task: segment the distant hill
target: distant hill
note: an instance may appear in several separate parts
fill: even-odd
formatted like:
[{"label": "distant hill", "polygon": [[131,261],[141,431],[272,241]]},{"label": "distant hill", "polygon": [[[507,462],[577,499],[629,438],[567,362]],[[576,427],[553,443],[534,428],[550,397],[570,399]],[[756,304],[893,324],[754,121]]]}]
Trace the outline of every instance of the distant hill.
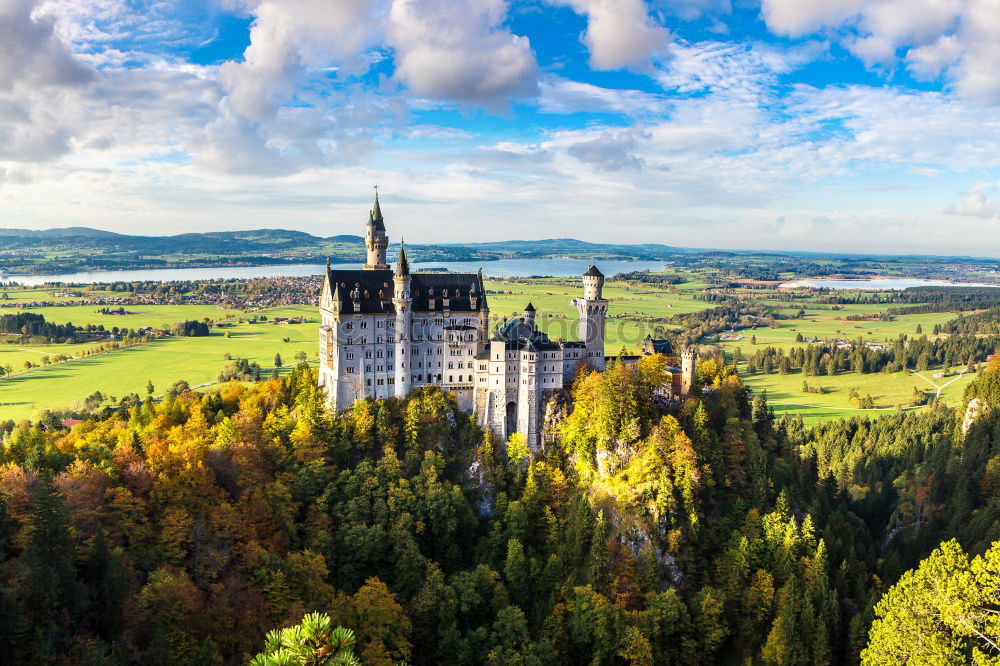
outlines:
[{"label": "distant hill", "polygon": [[[263,229],[190,233],[165,236],[130,235],[83,227],[67,227],[46,230],[0,229],[4,249],[12,252],[0,258],[0,268],[13,273],[54,273],[75,270],[91,270],[248,265],[321,262],[329,258],[335,261],[350,262],[362,261],[365,255],[364,238],[356,235],[315,236],[305,232],[280,229]],[[505,258],[531,258],[553,256],[576,256],[582,258],[660,260],[683,251],[664,245],[597,244],[569,238],[536,240],[517,240],[494,242],[415,245],[408,246],[410,258],[417,261],[487,261]]]}]

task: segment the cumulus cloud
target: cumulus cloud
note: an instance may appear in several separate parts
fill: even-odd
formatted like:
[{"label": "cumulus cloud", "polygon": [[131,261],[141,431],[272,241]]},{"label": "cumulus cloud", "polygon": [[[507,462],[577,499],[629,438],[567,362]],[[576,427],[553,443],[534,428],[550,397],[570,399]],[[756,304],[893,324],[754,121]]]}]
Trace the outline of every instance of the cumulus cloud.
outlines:
[{"label": "cumulus cloud", "polygon": [[387,21],[387,44],[395,50],[395,78],[405,84],[415,96],[482,106],[495,111],[504,110],[509,99],[538,95],[537,64],[528,39],[514,34],[502,26],[507,10],[506,0],[465,0],[459,3],[448,0],[394,0]]},{"label": "cumulus cloud", "polygon": [[367,62],[361,57],[362,50],[371,44],[376,30],[378,2],[374,0],[339,0],[335,3],[324,0],[258,0],[250,2],[246,8],[255,18],[250,31],[250,40],[242,62],[226,62],[220,69],[220,78],[227,88],[232,111],[248,118],[259,119],[275,114],[279,106],[294,91],[306,68],[321,68],[335,63],[355,72],[365,70]]},{"label": "cumulus cloud", "polygon": [[1000,26],[1000,0],[844,0],[840,2],[821,0],[762,0],[762,15],[769,28],[778,35],[801,36],[822,30],[839,39],[841,44],[867,65],[892,68],[902,62],[915,77],[931,80],[943,76],[962,95],[975,100],[992,104],[1000,103],[1000,79],[994,75],[1000,65],[1000,42],[996,39]]},{"label": "cumulus cloud", "polygon": [[62,86],[80,84],[93,79],[94,72],[75,58],[70,46],[54,32],[55,21],[52,17],[36,15],[38,0],[0,0],[0,90],[11,90],[17,83],[32,86]]},{"label": "cumulus cloud", "polygon": [[976,183],[965,195],[960,202],[947,206],[943,212],[965,216],[983,218],[995,218],[1000,217],[1000,200],[998,184],[994,183]]},{"label": "cumulus cloud", "polygon": [[669,39],[669,32],[651,18],[643,0],[547,0],[550,4],[569,7],[579,14],[584,14],[588,17],[587,29],[582,38],[590,53],[590,63],[593,68],[601,70],[611,70],[643,65],[654,55],[662,50]]},{"label": "cumulus cloud", "polygon": [[777,34],[795,37],[801,36],[831,25],[838,25],[855,14],[862,5],[862,0],[838,0],[834,2],[827,0],[761,0],[761,13],[769,28]]},{"label": "cumulus cloud", "polygon": [[649,137],[641,129],[633,128],[619,131],[607,130],[602,132],[594,138],[576,142],[568,146],[567,151],[571,156],[582,162],[589,164],[597,171],[617,171],[626,170],[639,171],[643,165],[643,160],[635,155],[636,148],[640,140]]}]

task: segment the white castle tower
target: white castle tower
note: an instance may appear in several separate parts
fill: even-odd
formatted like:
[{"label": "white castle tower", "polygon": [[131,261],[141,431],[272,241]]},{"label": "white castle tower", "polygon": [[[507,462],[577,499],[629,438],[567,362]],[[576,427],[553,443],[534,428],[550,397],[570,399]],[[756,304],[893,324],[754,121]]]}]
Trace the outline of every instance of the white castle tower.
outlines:
[{"label": "white castle tower", "polygon": [[393,304],[395,311],[395,360],[394,395],[398,398],[404,398],[410,392],[410,346],[409,342],[412,326],[412,308],[411,279],[409,267],[404,248],[401,241],[399,256],[394,273],[394,289]]},{"label": "white castle tower", "polygon": [[388,242],[385,226],[376,190],[374,206],[370,212],[369,220],[367,226],[365,239],[367,252],[367,262],[364,267],[365,270],[388,270],[389,266],[386,262],[386,257]]},{"label": "white castle tower", "polygon": [[583,298],[574,299],[573,304],[577,307],[579,314],[579,337],[586,347],[587,361],[592,368],[602,371],[605,366],[604,346],[605,338],[605,319],[608,308],[608,301],[603,298],[604,275],[593,265],[583,274],[584,292]]}]

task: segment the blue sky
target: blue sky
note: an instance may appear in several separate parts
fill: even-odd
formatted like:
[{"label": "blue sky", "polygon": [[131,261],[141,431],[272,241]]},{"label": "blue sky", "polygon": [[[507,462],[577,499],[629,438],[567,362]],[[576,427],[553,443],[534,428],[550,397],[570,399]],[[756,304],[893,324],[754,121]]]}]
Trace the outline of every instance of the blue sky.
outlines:
[{"label": "blue sky", "polygon": [[89,226],[144,235],[270,226],[326,235],[361,232],[375,183],[379,184],[390,233],[419,243],[569,237],[601,242],[658,242],[677,246],[1000,256],[1000,39],[1000,0],[206,0],[0,0],[0,130],[0,214],[5,227]]}]

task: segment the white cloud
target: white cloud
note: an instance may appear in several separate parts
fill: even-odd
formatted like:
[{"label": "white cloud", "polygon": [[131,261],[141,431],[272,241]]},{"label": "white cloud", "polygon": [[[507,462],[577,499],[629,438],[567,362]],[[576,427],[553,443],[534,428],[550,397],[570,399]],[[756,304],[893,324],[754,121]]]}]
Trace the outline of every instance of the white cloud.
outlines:
[{"label": "white cloud", "polygon": [[823,30],[838,37],[843,45],[869,66],[879,66],[891,69],[903,62],[915,77],[931,80],[943,76],[960,94],[971,99],[992,104],[1000,104],[1000,79],[994,74],[1000,66],[1000,41],[996,36],[1000,30],[1000,0],[846,0],[838,2],[823,0],[762,0],[762,16],[772,32],[782,35],[800,36]]},{"label": "white cloud", "polygon": [[863,0],[761,0],[761,13],[769,28],[777,34],[797,37],[814,32],[826,26],[838,25],[856,13],[863,4]]},{"label": "white cloud", "polygon": [[496,112],[505,109],[510,98],[537,96],[537,64],[528,39],[514,34],[502,26],[507,10],[506,0],[465,0],[459,3],[448,0],[393,0],[387,23],[387,44],[395,50],[395,78],[405,84],[415,96],[483,106]]},{"label": "white cloud", "polygon": [[632,116],[663,115],[669,108],[669,104],[663,96],[635,90],[601,87],[556,76],[547,76],[540,83],[539,110],[548,113],[567,114],[581,112],[591,112],[614,113]]},{"label": "white cloud", "polygon": [[976,183],[965,195],[957,205],[953,204],[946,207],[944,212],[958,215],[982,218],[995,218],[1000,217],[1000,188],[997,183]]},{"label": "white cloud", "polygon": [[590,165],[597,171],[641,170],[644,161],[635,155],[638,142],[649,137],[641,128],[631,128],[626,130],[614,131],[610,130],[604,131],[594,138],[584,140],[573,143],[566,148],[567,153],[577,159]]},{"label": "white cloud", "polygon": [[70,46],[55,33],[55,21],[50,17],[34,15],[38,4],[37,0],[0,0],[0,84],[0,89],[9,91],[19,84],[36,87],[77,85],[92,80],[94,72],[75,58]]},{"label": "white cloud", "polygon": [[612,70],[644,65],[665,47],[669,39],[669,32],[650,17],[644,0],[547,0],[550,4],[569,7],[579,14],[586,14],[589,19],[583,39],[589,50],[591,67],[600,70]]},{"label": "white cloud", "polygon": [[657,79],[664,88],[682,93],[699,93],[707,91],[728,96],[758,102],[759,98],[775,85],[780,75],[790,72],[814,57],[815,45],[809,44],[803,47],[781,51],[768,45],[757,43],[736,44],[727,42],[704,41],[692,44],[674,43],[669,46],[666,58],[655,75]]},{"label": "white cloud", "polygon": [[250,45],[245,49],[243,62],[227,62],[220,68],[220,78],[227,88],[232,111],[248,118],[259,120],[275,114],[280,106],[296,89],[296,82],[301,84],[306,68],[322,68],[336,63],[353,72],[362,71],[368,67],[360,53],[373,42],[377,21],[376,11],[381,3],[374,0],[339,0],[335,3],[324,0],[258,0],[249,4],[248,9],[255,17],[250,33]]}]

